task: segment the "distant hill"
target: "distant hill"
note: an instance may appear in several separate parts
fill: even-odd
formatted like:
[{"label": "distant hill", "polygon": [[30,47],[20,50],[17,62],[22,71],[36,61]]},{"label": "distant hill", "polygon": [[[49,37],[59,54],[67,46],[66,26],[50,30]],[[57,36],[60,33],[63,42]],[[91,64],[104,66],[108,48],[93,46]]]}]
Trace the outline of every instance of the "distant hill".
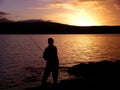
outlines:
[{"label": "distant hill", "polygon": [[39,19],[32,19],[28,20],[24,20],[18,21],[15,22],[26,23],[31,23],[29,22],[33,23],[38,22],[36,23],[41,22],[46,22],[46,21]]},{"label": "distant hill", "polygon": [[38,21],[34,20],[26,20],[26,21],[10,22],[0,22],[0,34],[116,34],[120,33],[120,26],[92,26],[86,27],[78,26],[74,26],[63,24],[47,21],[37,20]]}]

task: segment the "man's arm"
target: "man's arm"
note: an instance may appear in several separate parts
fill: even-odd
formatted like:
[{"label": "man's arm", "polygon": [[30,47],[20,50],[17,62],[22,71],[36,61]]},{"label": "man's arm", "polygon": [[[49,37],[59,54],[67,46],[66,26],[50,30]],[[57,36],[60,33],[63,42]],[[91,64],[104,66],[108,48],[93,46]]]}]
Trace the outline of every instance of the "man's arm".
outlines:
[{"label": "man's arm", "polygon": [[43,53],[43,57],[46,61],[47,59],[47,49],[45,49]]}]

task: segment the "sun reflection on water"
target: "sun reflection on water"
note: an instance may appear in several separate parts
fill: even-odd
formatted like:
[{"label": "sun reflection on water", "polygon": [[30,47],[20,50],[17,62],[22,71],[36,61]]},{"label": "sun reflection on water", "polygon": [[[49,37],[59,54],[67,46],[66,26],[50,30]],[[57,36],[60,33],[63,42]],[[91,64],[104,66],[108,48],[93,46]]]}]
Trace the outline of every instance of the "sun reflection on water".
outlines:
[{"label": "sun reflection on water", "polygon": [[[59,43],[56,43],[58,47],[59,51],[59,55],[61,60],[62,65],[72,66],[77,63],[84,62],[89,62],[93,61],[95,62],[103,60],[106,60],[110,58],[111,57],[113,56],[109,56],[114,54],[110,54],[113,52],[112,51],[111,49],[110,52],[109,49],[110,47],[114,47],[113,45],[109,46],[110,42],[112,42],[111,38],[107,37],[104,34],[103,36],[99,35],[92,35],[86,34],[88,35],[69,35],[63,36],[59,39],[58,40],[57,42],[59,42]],[[109,53],[108,55],[108,50],[109,52]],[[61,42],[58,41],[63,41]]]}]

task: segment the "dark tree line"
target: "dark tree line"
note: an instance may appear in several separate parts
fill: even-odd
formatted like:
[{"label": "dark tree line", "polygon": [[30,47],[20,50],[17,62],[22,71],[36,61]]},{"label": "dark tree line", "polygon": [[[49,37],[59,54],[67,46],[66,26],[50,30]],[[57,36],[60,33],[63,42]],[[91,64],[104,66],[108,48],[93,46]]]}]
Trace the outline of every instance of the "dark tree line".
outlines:
[{"label": "dark tree line", "polygon": [[120,26],[91,26],[87,27],[77,26],[73,26],[62,24],[50,22],[0,22],[0,34],[119,34],[120,32]]}]

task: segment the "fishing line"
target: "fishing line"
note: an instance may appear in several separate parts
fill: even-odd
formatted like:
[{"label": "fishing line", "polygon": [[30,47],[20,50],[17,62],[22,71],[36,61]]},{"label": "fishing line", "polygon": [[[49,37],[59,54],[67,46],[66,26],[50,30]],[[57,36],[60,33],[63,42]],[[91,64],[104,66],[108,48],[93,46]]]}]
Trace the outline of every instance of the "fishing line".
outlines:
[{"label": "fishing line", "polygon": [[[41,52],[43,53],[43,50],[41,48],[34,39],[30,36],[28,36],[30,39]],[[40,56],[40,58],[41,58],[41,57]]]}]

